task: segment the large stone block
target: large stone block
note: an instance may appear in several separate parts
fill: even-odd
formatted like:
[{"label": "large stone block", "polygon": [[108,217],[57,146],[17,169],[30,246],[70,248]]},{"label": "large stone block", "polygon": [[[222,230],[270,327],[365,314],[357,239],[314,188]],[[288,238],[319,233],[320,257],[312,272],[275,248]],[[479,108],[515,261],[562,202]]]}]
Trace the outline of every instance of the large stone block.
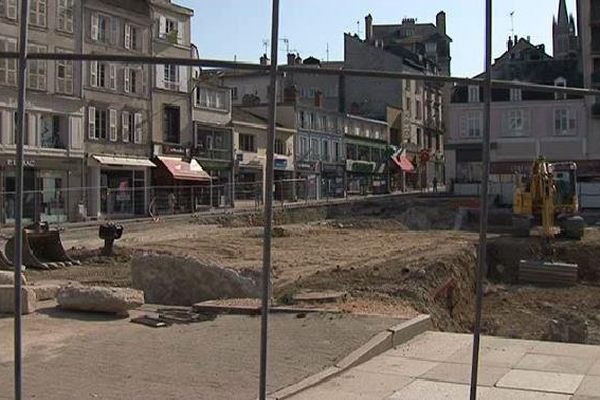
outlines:
[{"label": "large stone block", "polygon": [[189,306],[202,301],[229,298],[259,298],[261,291],[261,281],[260,274],[254,271],[247,270],[242,272],[207,264],[193,258],[164,255],[146,254],[135,256],[132,261],[132,279],[133,287],[144,291],[146,303]]},{"label": "large stone block", "polygon": [[[12,271],[0,271],[0,285],[14,285],[14,272]],[[21,279],[22,285],[27,285],[25,276],[21,273]]]},{"label": "large stone block", "polygon": [[51,300],[56,299],[59,289],[60,291],[60,286],[55,284],[43,284],[41,285],[31,285],[27,287],[30,288],[36,293],[36,297],[38,301]]},{"label": "large stone block", "polygon": [[96,287],[89,287],[77,285],[68,285],[59,289],[57,296],[57,302],[61,308],[70,310],[115,313],[120,314],[139,307],[144,304],[144,293],[138,290],[126,288]]},{"label": "large stone block", "polygon": [[[10,285],[0,285],[0,313],[14,314],[14,286]],[[29,314],[35,312],[36,308],[36,294],[31,288],[23,286],[21,289],[21,294],[22,314]]]}]

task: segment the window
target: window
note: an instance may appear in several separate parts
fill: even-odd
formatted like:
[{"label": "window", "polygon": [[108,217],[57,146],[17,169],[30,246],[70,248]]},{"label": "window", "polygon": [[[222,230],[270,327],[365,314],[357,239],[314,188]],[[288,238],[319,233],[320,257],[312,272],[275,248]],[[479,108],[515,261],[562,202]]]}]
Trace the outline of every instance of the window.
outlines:
[{"label": "window", "polygon": [[94,107],[89,107],[88,111],[89,115],[89,138],[97,140],[100,139],[107,139],[108,123],[108,114],[107,110],[101,110]]},{"label": "window", "polygon": [[510,91],[510,101],[516,102],[521,101],[522,101],[522,89],[520,88],[511,88]]},{"label": "window", "polygon": [[468,86],[468,102],[471,103],[475,103],[480,102],[480,90],[479,86],[474,86],[470,85],[472,86]]},{"label": "window", "polygon": [[66,125],[68,118],[58,115],[45,114],[40,116],[39,130],[40,146],[44,148],[66,149],[65,142],[62,137],[61,133],[66,131]]},{"label": "window", "polygon": [[306,128],[306,122],[305,115],[304,111],[300,111],[298,118],[299,118],[299,124],[301,128]]},{"label": "window", "polygon": [[47,27],[47,22],[46,15],[47,7],[46,0],[33,0],[30,2],[29,17],[29,23],[34,26],[43,27]]},{"label": "window", "polygon": [[0,0],[0,16],[8,18],[14,20],[17,18],[17,0]]},{"label": "window", "polygon": [[139,144],[143,143],[143,114],[141,113],[135,113],[134,116],[134,143]]},{"label": "window", "polygon": [[422,132],[420,128],[418,128],[416,129],[417,141],[417,146],[420,148],[423,143]]},{"label": "window", "polygon": [[144,79],[144,74],[142,69],[125,67],[123,70],[123,78],[124,76],[123,85],[123,89],[125,93],[140,94],[144,94],[145,90],[143,85]]},{"label": "window", "polygon": [[163,121],[164,131],[164,138],[165,142],[170,143],[180,143],[180,111],[179,107],[165,106],[164,109]]},{"label": "window", "polygon": [[309,129],[314,129],[315,127],[315,121],[314,114],[312,113],[307,113],[308,120],[307,122],[307,126],[305,126]]},{"label": "window", "polygon": [[523,110],[512,110],[507,113],[508,125],[508,132],[510,135],[517,136],[523,135],[525,128],[525,115]]},{"label": "window", "polygon": [[371,138],[371,128],[367,126],[365,129],[365,135],[367,138]]},{"label": "window", "polygon": [[[567,85],[566,79],[561,77],[559,77],[554,81],[554,85],[558,87],[566,87]],[[567,98],[567,94],[565,93],[555,93],[555,99],[558,100],[566,100]]]},{"label": "window", "polygon": [[351,144],[349,143],[347,144],[346,145],[346,158],[352,160],[356,160],[357,158],[357,149],[355,144]]},{"label": "window", "polygon": [[299,147],[299,153],[297,156],[298,159],[305,159],[309,153],[310,149],[309,148],[309,141],[307,137],[302,136],[301,138],[300,136]]},{"label": "window", "polygon": [[232,89],[231,87],[232,99],[237,100],[238,98],[238,89],[237,87],[233,87]]},{"label": "window", "polygon": [[164,16],[159,16],[159,27],[158,34],[161,39],[165,39],[172,43],[182,43],[183,34],[182,29],[182,24],[178,21],[174,19],[168,18]]},{"label": "window", "polygon": [[165,65],[164,68],[164,80],[167,85],[170,84],[175,84],[178,86],[179,82],[178,75],[178,66],[176,65]]},{"label": "window", "polygon": [[330,153],[329,148],[330,150],[329,140],[325,139],[322,142],[322,151],[321,156],[322,154],[322,160],[327,161],[328,161],[330,157]]},{"label": "window", "polygon": [[555,135],[572,135],[576,134],[576,115],[568,109],[557,109],[554,111],[555,131]]},{"label": "window", "polygon": [[113,109],[109,109],[109,137],[110,141],[117,141],[117,110]]},{"label": "window", "polygon": [[239,144],[240,150],[248,152],[256,152],[255,142],[254,137],[253,135],[245,134],[239,134]]},{"label": "window", "polygon": [[320,158],[320,144],[318,139],[314,138],[312,138],[310,142],[311,142],[310,146],[311,158],[313,160],[319,160]]},{"label": "window", "polygon": [[56,67],[56,92],[62,94],[73,95],[73,61],[59,60],[55,63]]},{"label": "window", "polygon": [[282,155],[286,155],[287,153],[286,144],[283,140],[276,138],[274,144],[274,153]]},{"label": "window", "polygon": [[73,33],[74,29],[74,22],[73,16],[74,12],[73,7],[73,0],[58,0],[57,7],[57,30],[70,33]]},{"label": "window", "polygon": [[91,25],[91,31],[90,31],[92,40],[98,41],[109,44],[116,44],[118,25],[118,19],[116,18],[101,14],[93,13],[91,17],[92,20]]},{"label": "window", "polygon": [[328,120],[327,116],[321,116],[321,124],[320,128],[322,131],[326,131],[328,128]]},{"label": "window", "polygon": [[374,138],[377,139],[382,139],[381,135],[381,131],[377,129],[375,130],[375,134]]},{"label": "window", "polygon": [[417,100],[416,100],[415,104],[416,108],[416,112],[415,113],[417,121],[422,119],[422,105],[421,101]]},{"label": "window", "polygon": [[[43,60],[35,60],[29,61],[28,68],[28,80],[27,85],[29,89],[40,90],[46,90],[47,83],[46,82],[46,74],[47,70],[46,66],[47,61]],[[44,46],[29,44],[28,47],[29,52],[34,53],[40,53],[45,52],[46,48]]]},{"label": "window", "polygon": [[[11,85],[16,85],[17,75],[17,60],[15,59],[2,58],[0,61],[0,84]],[[0,38],[0,51],[13,52],[17,51],[17,45],[15,39]]]},{"label": "window", "polygon": [[479,111],[470,111],[460,118],[460,131],[462,137],[471,138],[480,138],[483,128],[482,121],[482,113]]},{"label": "window", "polygon": [[107,68],[106,64],[102,63],[98,63],[98,71],[97,75],[98,77],[98,81],[97,86],[102,87],[106,87],[107,78],[106,77],[106,66]]},{"label": "window", "polygon": [[361,134],[361,126],[357,123],[355,123],[353,127],[353,134],[356,136],[360,136]]},{"label": "window", "polygon": [[342,157],[341,156],[341,146],[340,142],[334,142],[334,161],[341,161]]},{"label": "window", "polygon": [[226,97],[225,92],[220,90],[216,90],[208,88],[201,87],[196,89],[196,106],[214,109],[224,110],[228,110],[229,106]]},{"label": "window", "polygon": [[124,48],[132,50],[138,50],[138,28],[128,23],[126,23],[124,27]]}]

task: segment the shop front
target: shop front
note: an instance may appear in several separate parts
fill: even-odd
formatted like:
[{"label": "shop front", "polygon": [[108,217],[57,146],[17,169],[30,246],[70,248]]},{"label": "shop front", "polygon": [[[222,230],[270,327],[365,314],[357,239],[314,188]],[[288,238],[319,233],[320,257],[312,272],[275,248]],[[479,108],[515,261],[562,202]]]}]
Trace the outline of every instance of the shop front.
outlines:
[{"label": "shop front", "polygon": [[88,160],[88,216],[100,218],[124,218],[147,215],[148,211],[148,190],[150,179],[150,170],[157,166],[147,158],[133,158],[98,155],[92,155]]},{"label": "shop front", "polygon": [[343,164],[335,163],[329,163],[323,162],[321,165],[321,189],[322,197],[333,198],[340,198],[345,196],[345,173]]},{"label": "shop front", "polygon": [[274,162],[274,170],[275,192],[275,199],[281,201],[292,201],[296,199],[296,184],[294,180],[294,174],[293,165],[288,158],[275,155]]},{"label": "shop front", "polygon": [[296,193],[298,198],[304,200],[313,200],[321,198],[321,171],[320,162],[316,161],[307,161],[296,162],[295,167],[295,174],[297,182],[296,185]]},{"label": "shop front", "polygon": [[375,162],[351,160],[346,160],[346,170],[347,192],[350,195],[384,194],[388,192],[387,162]]},{"label": "shop front", "polygon": [[154,187],[152,200],[154,209],[153,213],[162,214],[169,214],[192,213],[204,207],[211,205],[214,194],[211,194],[211,177],[200,165],[195,159],[187,159],[179,157],[165,156],[156,157],[157,168],[153,172],[153,181]]},{"label": "shop front", "polygon": [[[82,160],[74,158],[32,157],[26,156],[24,161],[23,182],[23,216],[25,224],[37,221],[55,223],[63,223],[75,219],[78,211],[78,205],[82,200],[83,194],[81,189]],[[2,184],[2,198],[0,202],[1,211],[0,218],[2,224],[15,224],[16,179],[15,158],[9,156],[0,158],[0,180]]]}]

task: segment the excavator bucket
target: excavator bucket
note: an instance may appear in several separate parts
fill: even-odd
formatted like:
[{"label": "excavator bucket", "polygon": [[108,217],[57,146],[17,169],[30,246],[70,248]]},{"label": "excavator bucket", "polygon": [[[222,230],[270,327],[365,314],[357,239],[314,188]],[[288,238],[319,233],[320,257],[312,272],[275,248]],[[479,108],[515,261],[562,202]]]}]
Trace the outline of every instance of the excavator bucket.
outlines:
[{"label": "excavator bucket", "polygon": [[[56,269],[76,265],[80,265],[80,262],[72,259],[68,256],[62,244],[59,231],[55,229],[49,229],[47,224],[36,224],[26,227],[23,231],[23,255],[22,260],[24,265],[29,268],[36,269]],[[14,237],[7,241],[5,248],[6,255],[10,261],[14,263]]]}]

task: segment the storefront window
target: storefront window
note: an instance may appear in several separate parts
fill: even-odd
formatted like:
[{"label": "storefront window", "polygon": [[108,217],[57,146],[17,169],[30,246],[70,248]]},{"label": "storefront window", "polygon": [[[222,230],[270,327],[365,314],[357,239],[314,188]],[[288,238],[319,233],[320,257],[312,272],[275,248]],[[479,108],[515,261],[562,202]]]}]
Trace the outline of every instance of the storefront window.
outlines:
[{"label": "storefront window", "polygon": [[346,155],[347,159],[353,160],[357,160],[357,146],[354,144],[350,144],[350,143],[346,145]]},{"label": "storefront window", "polygon": [[68,214],[66,207],[65,194],[66,178],[64,173],[60,171],[40,171],[38,180],[40,203],[40,220],[52,223],[67,222]]},{"label": "storefront window", "polygon": [[370,161],[370,150],[368,146],[358,146],[358,160],[363,161]]}]

